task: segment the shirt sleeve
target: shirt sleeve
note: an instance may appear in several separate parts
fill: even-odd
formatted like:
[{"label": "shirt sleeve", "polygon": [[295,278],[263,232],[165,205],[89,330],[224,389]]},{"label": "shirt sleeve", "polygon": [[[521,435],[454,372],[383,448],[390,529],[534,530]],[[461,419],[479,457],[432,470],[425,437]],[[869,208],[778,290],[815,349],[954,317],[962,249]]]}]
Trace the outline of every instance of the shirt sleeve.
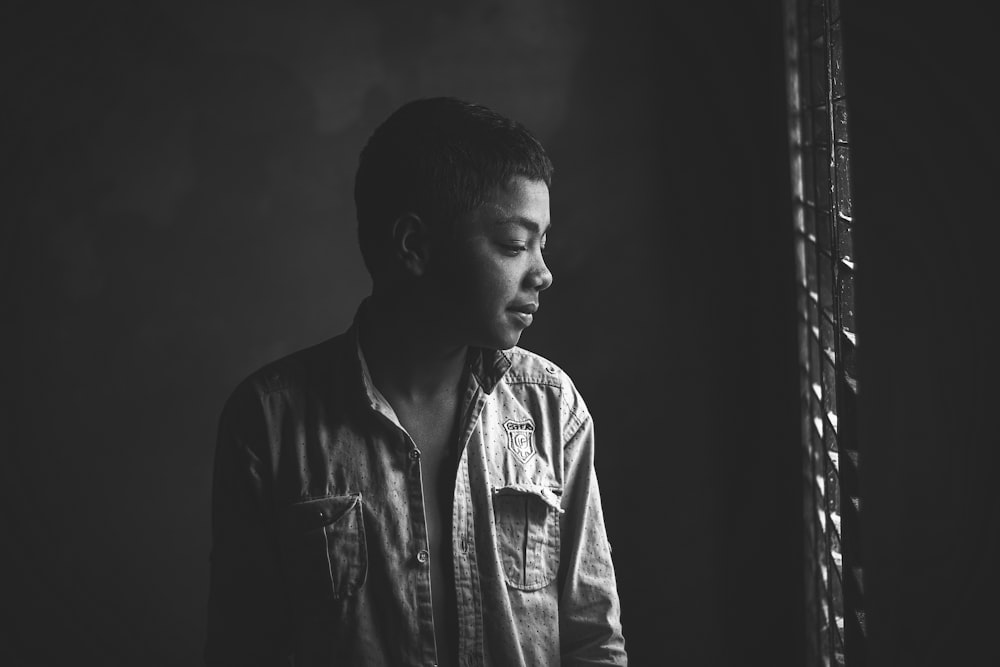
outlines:
[{"label": "shirt sleeve", "polygon": [[594,466],[594,428],[589,414],[564,447],[565,477],[563,501],[562,553],[561,557],[560,628],[562,665],[627,665],[627,660],[620,620],[620,607],[610,545],[607,537],[597,479]]},{"label": "shirt sleeve", "polygon": [[266,423],[260,397],[249,387],[243,384],[228,400],[220,418],[214,464],[212,498],[212,538],[205,661],[208,666],[265,666],[291,665],[287,649],[288,609],[279,574],[275,524],[271,507]]}]

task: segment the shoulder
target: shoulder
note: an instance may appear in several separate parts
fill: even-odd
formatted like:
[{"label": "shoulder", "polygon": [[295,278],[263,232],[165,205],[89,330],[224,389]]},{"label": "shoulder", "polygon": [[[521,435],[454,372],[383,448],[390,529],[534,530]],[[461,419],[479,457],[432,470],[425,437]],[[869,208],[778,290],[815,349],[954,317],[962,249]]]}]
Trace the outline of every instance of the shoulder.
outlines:
[{"label": "shoulder", "polygon": [[512,362],[504,379],[509,383],[522,383],[548,385],[562,389],[567,383],[572,386],[568,376],[563,370],[550,360],[540,355],[519,347],[514,347],[502,353]]},{"label": "shoulder", "polygon": [[344,334],[299,350],[262,365],[244,378],[238,383],[227,401],[227,408],[248,401],[256,402],[273,393],[290,391],[294,392],[307,390],[311,387],[318,387],[329,383],[330,379],[335,376],[343,359],[348,337]]},{"label": "shoulder", "polygon": [[558,401],[563,423],[571,430],[590,420],[591,416],[583,397],[566,371],[550,360],[538,354],[519,347],[514,347],[504,352],[512,364],[502,380],[509,386],[529,386],[546,395],[553,401]]}]

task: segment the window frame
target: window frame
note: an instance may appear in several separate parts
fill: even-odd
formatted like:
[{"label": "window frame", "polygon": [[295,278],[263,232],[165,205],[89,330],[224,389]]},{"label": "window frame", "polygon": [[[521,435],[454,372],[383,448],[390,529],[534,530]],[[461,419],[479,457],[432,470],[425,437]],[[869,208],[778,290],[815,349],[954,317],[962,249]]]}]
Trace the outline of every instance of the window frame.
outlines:
[{"label": "window frame", "polygon": [[855,271],[847,97],[844,82],[842,26],[839,0],[784,0],[786,74],[796,265],[804,508],[807,665],[866,665],[863,561],[859,534],[862,516],[859,476],[862,461],[857,432],[857,334],[854,315]]}]

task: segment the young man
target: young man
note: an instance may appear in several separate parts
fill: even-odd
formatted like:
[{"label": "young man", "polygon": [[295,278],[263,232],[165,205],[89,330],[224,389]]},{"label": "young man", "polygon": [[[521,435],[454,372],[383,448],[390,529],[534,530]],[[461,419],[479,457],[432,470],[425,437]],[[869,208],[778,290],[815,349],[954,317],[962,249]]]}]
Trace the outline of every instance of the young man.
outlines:
[{"label": "young man", "polygon": [[347,333],[268,365],[241,383],[227,402],[220,420],[213,491],[213,539],[206,661],[211,665],[496,665],[626,665],[616,585],[594,469],[594,434],[591,416],[569,377],[547,360],[515,347],[553,279],[542,256],[550,223],[549,200],[552,166],[540,144],[521,126],[484,107],[447,97],[410,102],[391,115],[373,134],[361,155],[355,190],[361,249],[374,286]]}]

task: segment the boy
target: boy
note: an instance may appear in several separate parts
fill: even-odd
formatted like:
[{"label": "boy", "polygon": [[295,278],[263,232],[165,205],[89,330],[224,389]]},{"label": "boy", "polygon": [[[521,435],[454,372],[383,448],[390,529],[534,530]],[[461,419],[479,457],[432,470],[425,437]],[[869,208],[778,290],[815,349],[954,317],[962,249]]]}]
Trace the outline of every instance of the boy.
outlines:
[{"label": "boy", "polygon": [[545,359],[515,347],[553,279],[542,256],[549,224],[550,160],[528,130],[486,108],[448,97],[414,101],[397,110],[374,132],[361,154],[355,187],[360,246],[374,286],[345,334],[265,366],[237,387],[220,417],[213,487],[213,539],[206,660],[211,665],[489,665],[626,664],[615,579],[593,464],[593,425],[586,406],[567,376]]}]

